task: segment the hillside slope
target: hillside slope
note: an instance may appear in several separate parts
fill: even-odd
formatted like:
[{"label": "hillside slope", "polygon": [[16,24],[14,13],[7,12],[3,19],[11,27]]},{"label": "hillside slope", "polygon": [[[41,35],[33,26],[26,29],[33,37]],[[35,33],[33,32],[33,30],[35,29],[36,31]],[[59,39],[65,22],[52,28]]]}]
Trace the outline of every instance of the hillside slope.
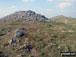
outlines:
[{"label": "hillside slope", "polygon": [[[35,21],[19,20],[9,20],[8,22],[2,21],[4,22],[0,21],[0,52],[1,52],[5,55],[3,56],[14,57],[61,57],[60,54],[60,52],[67,52],[69,51],[68,47],[70,48],[70,52],[76,52],[76,26],[73,26],[69,24],[68,26],[68,24],[60,23],[53,22],[41,21],[42,22]],[[14,36],[16,32],[16,31],[24,33],[25,34],[18,34],[21,35],[17,38],[16,38],[17,36],[14,37]],[[16,39],[16,42],[12,43],[14,44],[10,43],[10,40],[13,38]],[[29,48],[25,46],[30,45],[30,48]],[[18,31],[19,30],[21,31]]]}]

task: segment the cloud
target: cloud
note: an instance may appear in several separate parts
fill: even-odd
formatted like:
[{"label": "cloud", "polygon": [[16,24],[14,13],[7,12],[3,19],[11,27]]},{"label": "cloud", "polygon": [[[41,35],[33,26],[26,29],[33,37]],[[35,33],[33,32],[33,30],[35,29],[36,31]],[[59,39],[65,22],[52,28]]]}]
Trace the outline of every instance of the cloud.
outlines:
[{"label": "cloud", "polygon": [[76,0],[63,0],[65,1],[69,1],[73,2],[76,1]]},{"label": "cloud", "polygon": [[54,0],[48,0],[48,2],[52,2]]},{"label": "cloud", "polygon": [[22,2],[34,2],[36,0],[22,0]]},{"label": "cloud", "polygon": [[10,7],[13,9],[16,9],[17,7],[18,6],[14,5]]},{"label": "cloud", "polygon": [[60,8],[63,8],[72,6],[74,4],[70,3],[61,3],[57,6]]}]

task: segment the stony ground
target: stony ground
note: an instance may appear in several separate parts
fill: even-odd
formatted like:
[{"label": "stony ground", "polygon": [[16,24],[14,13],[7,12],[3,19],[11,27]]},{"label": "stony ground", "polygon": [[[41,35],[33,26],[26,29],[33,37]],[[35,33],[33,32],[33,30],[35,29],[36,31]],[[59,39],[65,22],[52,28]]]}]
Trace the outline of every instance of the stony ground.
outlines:
[{"label": "stony ground", "polygon": [[[60,54],[60,52],[68,52],[68,51],[72,52],[76,52],[76,23],[71,24],[67,24],[59,22],[48,22],[44,21],[40,22],[36,21],[34,23],[34,21],[18,20],[10,20],[6,22],[4,21],[5,22],[1,21],[3,22],[0,21],[0,56],[11,57],[61,57]],[[9,41],[13,38],[15,33],[13,32],[19,28],[22,27],[25,29],[22,31],[24,34],[25,35],[16,39],[17,42],[13,44],[9,44]],[[30,51],[27,51],[27,48],[25,48],[26,45],[30,45],[31,48]],[[68,49],[69,47],[70,49],[70,50]]]}]

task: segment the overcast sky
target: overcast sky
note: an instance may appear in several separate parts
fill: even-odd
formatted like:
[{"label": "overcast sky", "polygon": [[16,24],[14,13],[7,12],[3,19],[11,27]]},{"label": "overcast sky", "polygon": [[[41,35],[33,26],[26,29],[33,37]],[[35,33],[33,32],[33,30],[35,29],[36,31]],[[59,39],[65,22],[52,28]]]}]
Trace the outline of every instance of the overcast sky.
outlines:
[{"label": "overcast sky", "polygon": [[16,11],[27,10],[32,10],[38,13],[45,15],[46,17],[50,17],[58,15],[63,15],[67,16],[76,17],[76,0],[0,0],[0,18],[4,16],[8,15]]}]

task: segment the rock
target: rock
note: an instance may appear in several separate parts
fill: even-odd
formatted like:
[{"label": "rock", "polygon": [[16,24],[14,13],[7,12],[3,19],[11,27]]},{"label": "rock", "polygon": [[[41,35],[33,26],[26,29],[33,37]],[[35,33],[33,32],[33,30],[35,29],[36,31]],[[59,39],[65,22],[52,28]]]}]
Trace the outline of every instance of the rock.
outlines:
[{"label": "rock", "polygon": [[29,52],[31,51],[32,47],[30,45],[26,45],[26,51]]},{"label": "rock", "polygon": [[58,49],[61,49],[61,46],[58,46]]},{"label": "rock", "polygon": [[17,38],[24,36],[24,33],[22,32],[17,32],[17,34],[16,32],[14,37]]},{"label": "rock", "polygon": [[14,38],[13,38],[9,41],[9,45],[10,44],[16,43],[16,39]]},{"label": "rock", "polygon": [[13,20],[19,19],[32,20],[40,21],[43,20],[48,20],[48,18],[43,15],[35,13],[34,11],[29,10],[27,11],[19,11],[9,15],[2,18],[0,19],[2,20],[6,21],[5,20],[7,21],[11,19],[11,20],[15,19]]}]

